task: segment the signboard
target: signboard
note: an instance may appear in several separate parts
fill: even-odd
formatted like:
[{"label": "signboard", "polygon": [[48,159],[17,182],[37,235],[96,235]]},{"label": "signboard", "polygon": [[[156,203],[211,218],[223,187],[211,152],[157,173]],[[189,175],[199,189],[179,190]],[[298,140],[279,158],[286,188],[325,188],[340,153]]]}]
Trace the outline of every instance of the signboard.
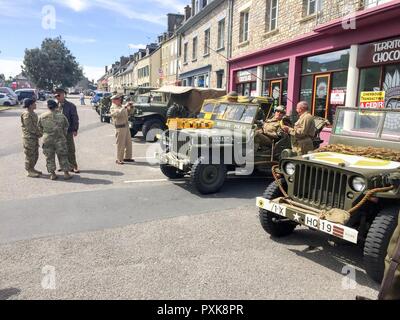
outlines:
[{"label": "signboard", "polygon": [[363,108],[375,108],[380,109],[385,108],[385,91],[379,91],[373,92],[375,91],[372,91],[368,92],[361,92],[360,103],[360,107]]},{"label": "signboard", "polygon": [[247,70],[239,71],[236,73],[236,83],[241,83],[257,81],[257,76],[256,78],[257,70],[258,69],[251,69]]},{"label": "signboard", "polygon": [[330,104],[335,105],[344,105],[346,96],[345,90],[337,89],[335,89],[331,91],[331,93],[330,100],[331,98]]},{"label": "signboard", "polygon": [[387,64],[400,63],[400,38],[395,38],[397,39],[393,39],[362,45],[359,46],[357,64],[358,68],[364,67],[368,67],[376,65],[382,65]]}]

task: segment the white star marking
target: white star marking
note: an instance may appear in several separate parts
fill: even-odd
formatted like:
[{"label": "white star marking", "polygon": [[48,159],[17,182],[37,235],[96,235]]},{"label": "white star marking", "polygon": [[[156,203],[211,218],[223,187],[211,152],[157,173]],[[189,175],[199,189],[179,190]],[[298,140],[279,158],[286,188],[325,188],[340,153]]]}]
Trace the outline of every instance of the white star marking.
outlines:
[{"label": "white star marking", "polygon": [[294,220],[298,222],[300,222],[300,215],[298,215],[297,212],[294,216]]}]

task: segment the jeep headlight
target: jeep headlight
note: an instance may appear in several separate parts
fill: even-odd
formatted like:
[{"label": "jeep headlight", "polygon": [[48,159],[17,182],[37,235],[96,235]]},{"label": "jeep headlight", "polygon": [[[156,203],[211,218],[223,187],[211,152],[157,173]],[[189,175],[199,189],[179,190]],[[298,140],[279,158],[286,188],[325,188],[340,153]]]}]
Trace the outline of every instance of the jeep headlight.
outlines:
[{"label": "jeep headlight", "polygon": [[284,171],[286,174],[291,176],[295,174],[296,168],[295,164],[291,162],[289,162],[284,165]]},{"label": "jeep headlight", "polygon": [[363,192],[366,188],[366,182],[364,178],[360,177],[355,177],[351,182],[351,187],[357,192]]}]

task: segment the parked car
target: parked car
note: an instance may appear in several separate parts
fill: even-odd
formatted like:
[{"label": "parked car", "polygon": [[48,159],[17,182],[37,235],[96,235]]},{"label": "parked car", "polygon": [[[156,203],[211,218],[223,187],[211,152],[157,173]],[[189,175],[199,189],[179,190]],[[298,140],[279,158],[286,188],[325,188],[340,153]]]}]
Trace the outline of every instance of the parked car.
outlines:
[{"label": "parked car", "polygon": [[0,87],[0,93],[3,93],[8,95],[14,99],[18,101],[18,97],[17,95],[11,88],[7,87]]},{"label": "parked car", "polygon": [[[339,107],[336,112],[336,117],[329,145],[303,156],[283,157],[278,166],[273,169],[275,181],[270,184],[262,197],[256,198],[262,228],[275,239],[291,235],[297,226],[304,226],[327,235],[340,243],[347,242],[358,246],[363,250],[365,271],[372,279],[380,283],[384,275],[386,256],[389,242],[398,222],[400,203],[400,109],[364,109],[345,107]],[[307,233],[298,233],[296,237],[297,243],[302,238],[307,237]]]},{"label": "parked car", "polygon": [[105,93],[103,92],[96,92],[94,96],[93,96],[91,100],[91,104],[94,106],[98,105],[100,101],[104,96]]},{"label": "parked car", "polygon": [[18,97],[18,101],[21,102],[25,99],[28,98],[34,99],[37,100],[38,98],[37,94],[35,89],[19,89],[14,92],[16,93]]},{"label": "parked car", "polygon": [[18,104],[18,100],[6,94],[2,93],[0,93],[0,105],[3,106],[14,106]]}]

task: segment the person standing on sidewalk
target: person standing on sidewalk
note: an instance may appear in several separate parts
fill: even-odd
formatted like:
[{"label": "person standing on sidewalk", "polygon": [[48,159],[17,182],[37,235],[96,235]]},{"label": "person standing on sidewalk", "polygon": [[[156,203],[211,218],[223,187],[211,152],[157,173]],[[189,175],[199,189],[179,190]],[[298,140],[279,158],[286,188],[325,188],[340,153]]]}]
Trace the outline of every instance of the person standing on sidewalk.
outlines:
[{"label": "person standing on sidewalk", "polygon": [[27,172],[27,176],[32,178],[36,178],[40,176],[42,172],[36,170],[35,167],[37,163],[39,156],[39,138],[43,136],[39,130],[38,123],[38,115],[34,111],[36,108],[36,100],[27,98],[29,99],[24,99],[24,103],[23,107],[27,109],[26,111],[21,114],[21,121],[23,136],[23,144],[25,156],[25,168]]},{"label": "person standing on sidewalk", "polygon": [[80,95],[80,103],[81,105],[85,105],[85,96],[83,92],[81,92]]},{"label": "person standing on sidewalk", "polygon": [[65,116],[69,122],[69,126],[68,131],[66,136],[67,142],[68,156],[68,160],[72,167],[71,171],[75,173],[80,173],[77,162],[76,157],[75,141],[73,140],[77,137],[79,128],[79,118],[76,106],[70,102],[65,99],[66,91],[62,88],[57,88],[55,91],[55,97],[58,101],[59,109]]},{"label": "person standing on sidewalk", "polygon": [[122,104],[123,95],[116,94],[111,97],[112,105],[110,109],[111,116],[116,129],[117,158],[116,163],[122,165],[126,162],[135,162],[132,158],[132,142],[128,119],[130,111],[130,105],[124,106]]}]

